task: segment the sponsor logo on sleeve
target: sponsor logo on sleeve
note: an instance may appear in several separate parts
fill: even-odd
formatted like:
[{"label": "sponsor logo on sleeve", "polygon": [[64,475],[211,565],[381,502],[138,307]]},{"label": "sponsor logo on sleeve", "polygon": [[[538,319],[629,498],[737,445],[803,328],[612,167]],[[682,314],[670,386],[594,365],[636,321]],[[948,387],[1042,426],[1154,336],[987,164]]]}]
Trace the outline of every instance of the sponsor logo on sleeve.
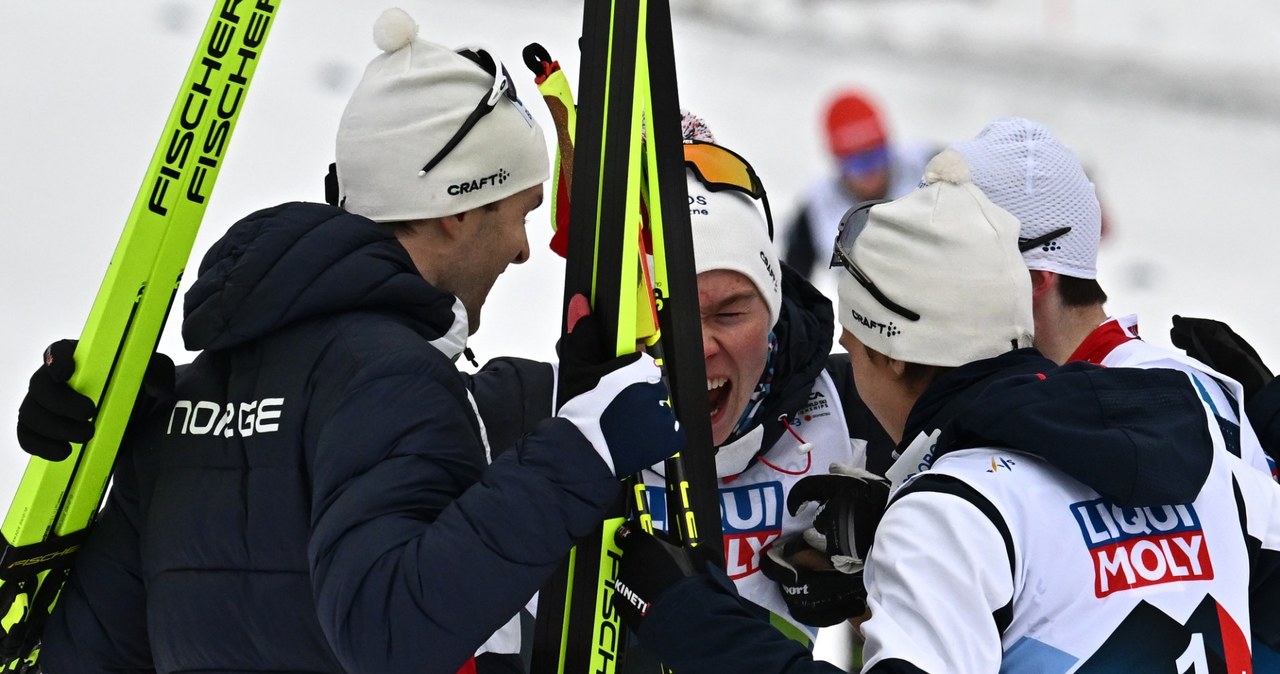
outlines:
[{"label": "sponsor logo on sleeve", "polygon": [[1095,567],[1095,595],[1100,598],[1117,592],[1164,583],[1213,579],[1214,573],[1201,524],[1192,504],[1143,508],[1123,508],[1098,499],[1072,504],[1071,508]]}]

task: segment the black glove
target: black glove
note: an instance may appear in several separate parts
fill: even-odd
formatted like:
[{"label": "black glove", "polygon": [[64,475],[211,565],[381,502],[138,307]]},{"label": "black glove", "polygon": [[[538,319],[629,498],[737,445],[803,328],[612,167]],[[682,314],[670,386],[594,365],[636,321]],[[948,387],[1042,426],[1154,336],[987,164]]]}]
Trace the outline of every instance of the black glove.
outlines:
[{"label": "black glove", "polygon": [[618,574],[615,581],[613,602],[624,625],[637,633],[653,605],[660,600],[666,591],[681,580],[695,575],[701,571],[701,564],[690,551],[671,542],[663,532],[649,534],[634,520],[623,524],[615,534],[615,542],[622,551]]},{"label": "black glove", "polygon": [[860,616],[866,612],[866,592],[861,571],[847,573],[834,569],[826,553],[814,549],[799,535],[776,541],[762,551],[760,558],[761,568],[765,576],[778,583],[791,616],[804,624],[819,627],[832,626],[852,617]]},{"label": "black glove", "polygon": [[684,435],[669,404],[669,395],[657,365],[648,354],[635,353],[620,357],[610,357],[600,336],[600,325],[585,307],[587,301],[579,295],[571,302],[570,313],[580,312],[568,322],[570,329],[560,344],[559,399],[564,401],[556,416],[575,424],[616,476],[627,476],[666,459],[684,448]]},{"label": "black glove", "polygon": [[1216,320],[1199,318],[1191,318],[1174,315],[1172,319],[1173,326],[1170,332],[1171,342],[1190,356],[1199,360],[1217,371],[1238,381],[1243,387],[1246,401],[1263,389],[1274,377],[1252,346],[1236,333],[1226,324]]},{"label": "black glove", "polygon": [[28,391],[19,408],[17,431],[19,445],[29,454],[51,461],[60,461],[70,455],[71,443],[84,444],[94,435],[92,419],[96,414],[96,406],[92,400],[71,388],[67,383],[75,368],[73,356],[78,340],[60,340],[50,345],[45,351],[42,364],[30,378]]},{"label": "black glove", "polygon": [[587,297],[577,293],[571,300],[568,310],[567,331],[556,347],[559,360],[558,381],[558,401],[561,406],[571,399],[596,387],[600,380],[613,371],[623,368],[640,359],[639,352],[618,356],[607,342],[598,318],[592,313]]},{"label": "black glove", "polygon": [[[94,433],[93,419],[97,412],[95,402],[71,388],[67,383],[75,369],[74,352],[79,340],[66,339],[53,343],[45,351],[43,364],[31,377],[28,391],[19,408],[17,434],[19,444],[26,453],[51,461],[60,461],[70,455],[71,443],[82,444],[91,439]],[[142,384],[142,395],[157,398],[173,390],[175,369],[172,360],[158,352],[150,359]]]},{"label": "black glove", "polygon": [[797,482],[788,495],[787,508],[794,517],[807,502],[819,503],[813,528],[802,532],[810,546],[827,552],[835,569],[848,574],[860,573],[888,500],[889,484],[885,478],[856,467],[835,463],[830,465],[829,474],[807,476]]}]

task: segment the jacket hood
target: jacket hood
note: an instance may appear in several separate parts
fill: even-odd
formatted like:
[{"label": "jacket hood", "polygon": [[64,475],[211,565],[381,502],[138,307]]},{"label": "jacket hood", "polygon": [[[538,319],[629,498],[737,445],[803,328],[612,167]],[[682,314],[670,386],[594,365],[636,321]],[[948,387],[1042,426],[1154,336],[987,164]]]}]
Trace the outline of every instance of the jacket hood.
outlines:
[{"label": "jacket hood", "polygon": [[328,205],[295,202],[259,211],[238,222],[207,252],[200,265],[197,279],[184,298],[183,337],[188,350],[224,349],[248,342],[294,323],[333,314],[364,310],[396,312],[429,341],[448,335],[455,322],[455,297],[430,285],[419,273],[408,254],[388,228]]},{"label": "jacket hood", "polygon": [[1022,349],[991,359],[971,363],[944,374],[928,388],[909,416],[908,429],[941,428],[936,455],[973,447],[1004,447],[1036,455],[1120,506],[1135,507],[1192,502],[1208,476],[1214,449],[1206,412],[1187,375],[1176,370],[1099,367],[1085,363],[1071,363],[1059,368],[1032,349]]}]

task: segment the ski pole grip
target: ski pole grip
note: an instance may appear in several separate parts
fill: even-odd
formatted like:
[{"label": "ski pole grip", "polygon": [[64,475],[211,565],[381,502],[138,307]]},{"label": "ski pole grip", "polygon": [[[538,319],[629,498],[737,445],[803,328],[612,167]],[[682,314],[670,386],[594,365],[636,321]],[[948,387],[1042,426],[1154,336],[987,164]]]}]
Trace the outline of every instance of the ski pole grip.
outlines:
[{"label": "ski pole grip", "polygon": [[553,62],[549,53],[540,43],[533,42],[526,46],[522,52],[522,56],[525,64],[532,72],[536,77],[543,78],[550,74],[551,66]]}]

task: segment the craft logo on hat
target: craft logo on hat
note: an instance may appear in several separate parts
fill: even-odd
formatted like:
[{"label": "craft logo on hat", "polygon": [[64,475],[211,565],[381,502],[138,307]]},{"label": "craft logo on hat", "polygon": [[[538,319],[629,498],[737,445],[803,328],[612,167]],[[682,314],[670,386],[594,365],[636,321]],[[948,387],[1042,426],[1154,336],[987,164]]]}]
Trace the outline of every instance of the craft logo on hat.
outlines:
[{"label": "craft logo on hat", "polygon": [[504,169],[500,168],[497,173],[468,181],[449,185],[447,189],[448,194],[453,195],[459,195],[474,191],[479,191],[487,186],[496,185],[502,185],[510,177],[510,173]]},{"label": "craft logo on hat", "polygon": [[888,338],[892,338],[902,333],[901,329],[892,321],[885,323],[873,320],[859,313],[857,309],[850,307],[849,311],[853,318],[868,329],[873,330]]},{"label": "craft logo on hat", "polygon": [[764,249],[758,252],[760,259],[772,282],[772,286],[776,291],[778,288],[778,280],[773,265],[769,256]]}]

